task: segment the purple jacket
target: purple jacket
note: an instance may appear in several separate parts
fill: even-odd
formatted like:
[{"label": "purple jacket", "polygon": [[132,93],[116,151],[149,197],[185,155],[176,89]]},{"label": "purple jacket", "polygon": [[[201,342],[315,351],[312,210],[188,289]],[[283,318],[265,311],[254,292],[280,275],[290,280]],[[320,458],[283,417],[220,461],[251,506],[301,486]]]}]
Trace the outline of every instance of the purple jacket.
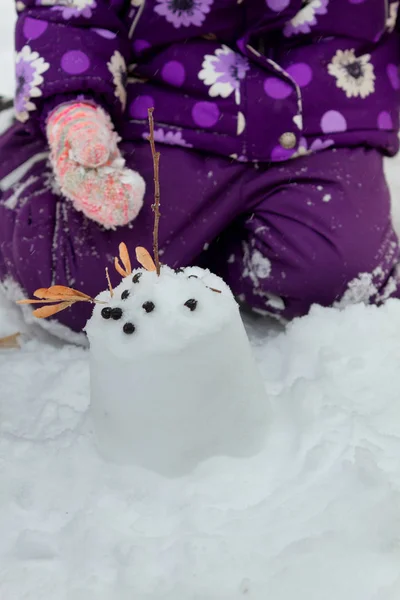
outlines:
[{"label": "purple jacket", "polygon": [[233,157],[238,160],[276,161],[330,146],[368,145],[394,155],[398,147],[399,73],[399,35],[396,27],[398,2],[390,0],[131,0],[25,0],[17,2],[16,57],[17,86],[15,104],[18,118],[37,130],[50,110],[59,103],[83,95],[100,103],[110,112],[123,139],[135,141],[147,136],[147,107],[155,106],[156,132],[159,142],[189,147]]}]

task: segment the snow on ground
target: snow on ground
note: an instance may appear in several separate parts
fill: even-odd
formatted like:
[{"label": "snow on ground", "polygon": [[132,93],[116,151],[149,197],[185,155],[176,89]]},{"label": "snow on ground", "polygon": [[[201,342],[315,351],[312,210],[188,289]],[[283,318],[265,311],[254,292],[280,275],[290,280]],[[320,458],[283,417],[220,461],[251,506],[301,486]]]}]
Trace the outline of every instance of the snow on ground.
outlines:
[{"label": "snow on ground", "polygon": [[[248,330],[273,408],[274,417],[265,452],[251,460],[210,460],[184,479],[168,480],[137,468],[120,468],[103,463],[96,454],[87,413],[89,381],[87,350],[63,344],[22,324],[18,309],[2,299],[0,303],[0,336],[22,329],[25,333],[23,349],[0,353],[0,600],[228,600],[397,600],[400,596],[400,339],[400,302],[392,301],[382,308],[354,306],[342,311],[315,307],[308,317],[295,321],[284,331],[261,319],[247,321]],[[10,0],[0,0],[0,64],[4,94],[11,87],[10,25]],[[388,164],[394,195],[400,197],[399,161]]]}]

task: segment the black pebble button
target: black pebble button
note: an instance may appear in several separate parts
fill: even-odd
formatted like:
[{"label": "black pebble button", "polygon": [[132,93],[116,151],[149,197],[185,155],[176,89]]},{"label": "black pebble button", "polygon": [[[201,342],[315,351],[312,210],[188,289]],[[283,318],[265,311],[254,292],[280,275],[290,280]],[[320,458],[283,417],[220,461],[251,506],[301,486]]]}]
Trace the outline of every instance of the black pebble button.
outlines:
[{"label": "black pebble button", "polygon": [[123,313],[122,309],[117,307],[118,308],[113,308],[111,311],[111,318],[114,320],[118,320],[122,318]]},{"label": "black pebble button", "polygon": [[198,302],[197,304],[197,300],[193,299],[189,299],[189,300],[185,302],[185,306],[189,308],[191,310],[189,311],[194,311],[196,309]]},{"label": "black pebble button", "polygon": [[101,311],[101,316],[105,319],[109,319],[111,318],[112,310],[110,307],[104,307]]},{"label": "black pebble button", "polygon": [[137,283],[139,283],[139,281],[142,275],[142,273],[137,273],[133,276],[132,281],[132,282],[136,284]]},{"label": "black pebble button", "polygon": [[123,332],[126,334],[133,334],[135,330],[135,325],[134,327],[133,323],[128,322],[124,324],[123,328]]},{"label": "black pebble button", "polygon": [[151,301],[146,301],[142,306],[144,310],[148,313],[152,312],[155,308],[155,306],[153,302]]},{"label": "black pebble button", "polygon": [[122,300],[126,300],[129,296],[130,295],[128,290],[126,290],[122,293],[121,298]]}]

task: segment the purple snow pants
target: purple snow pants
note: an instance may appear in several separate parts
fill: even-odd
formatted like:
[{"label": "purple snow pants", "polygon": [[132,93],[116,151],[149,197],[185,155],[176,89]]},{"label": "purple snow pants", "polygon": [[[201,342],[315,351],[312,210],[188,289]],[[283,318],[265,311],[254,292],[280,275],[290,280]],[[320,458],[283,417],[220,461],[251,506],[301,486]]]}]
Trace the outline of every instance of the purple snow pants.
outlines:
[{"label": "purple snow pants", "polygon": [[[399,244],[391,224],[389,192],[384,177],[382,156],[376,151],[362,148],[329,150],[281,164],[253,166],[179,147],[160,146],[162,215],[160,226],[160,247],[163,262],[173,267],[197,264],[208,267],[225,278],[240,301],[259,312],[287,319],[306,314],[312,304],[339,305],[357,301],[378,303],[398,294]],[[148,183],[145,207],[131,226],[108,232],[73,209],[70,202],[58,194],[48,161],[46,143],[27,134],[22,125],[15,125],[0,137],[0,281],[19,284],[25,296],[31,296],[35,289],[57,283],[75,287],[93,296],[106,287],[105,266],[111,267],[121,241],[126,242],[133,258],[135,246],[142,245],[151,250],[153,222],[151,207],[153,190],[151,154],[147,143],[123,143],[122,147],[129,166],[138,170]],[[91,307],[76,305],[57,316],[60,322],[77,331],[82,330]],[[113,283],[118,284],[119,275],[112,273]]]}]

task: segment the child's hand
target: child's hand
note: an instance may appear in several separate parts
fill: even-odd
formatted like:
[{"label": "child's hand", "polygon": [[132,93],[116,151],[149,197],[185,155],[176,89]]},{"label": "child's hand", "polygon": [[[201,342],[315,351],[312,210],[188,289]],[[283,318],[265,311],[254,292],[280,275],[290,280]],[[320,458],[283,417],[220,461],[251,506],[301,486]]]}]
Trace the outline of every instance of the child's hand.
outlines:
[{"label": "child's hand", "polygon": [[117,146],[119,139],[108,116],[102,109],[83,103],[63,105],[51,114],[47,126],[47,135],[50,147],[52,164],[58,182],[64,195],[73,201],[75,208],[81,211],[89,218],[96,221],[107,228],[114,228],[128,223],[136,217],[142,207],[145,188],[144,179],[136,172],[125,168],[125,162],[120,153]]}]

